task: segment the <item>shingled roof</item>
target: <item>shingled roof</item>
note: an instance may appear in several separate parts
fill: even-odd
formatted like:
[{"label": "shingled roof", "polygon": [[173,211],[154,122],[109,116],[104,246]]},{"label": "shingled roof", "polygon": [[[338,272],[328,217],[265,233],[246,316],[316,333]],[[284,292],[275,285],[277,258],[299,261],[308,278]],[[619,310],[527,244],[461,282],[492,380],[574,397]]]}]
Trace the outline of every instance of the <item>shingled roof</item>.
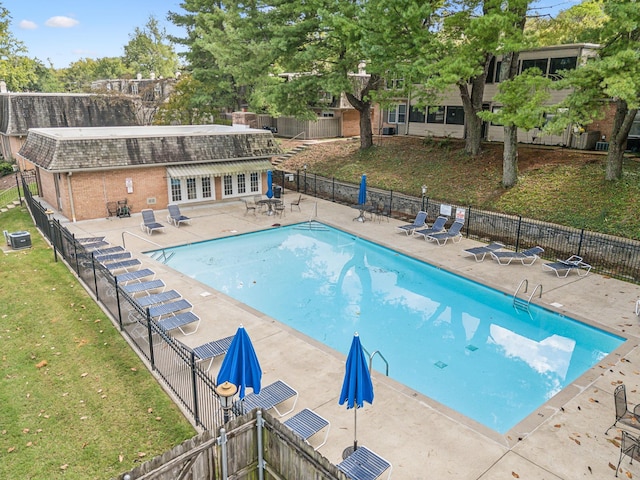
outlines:
[{"label": "shingled roof", "polygon": [[217,125],[197,126],[164,126],[93,128],[73,128],[31,129],[24,145],[19,152],[20,156],[49,171],[99,170],[156,165],[178,165],[199,164],[223,161],[268,158],[282,153],[271,132],[267,130]]},{"label": "shingled roof", "polygon": [[136,115],[136,108],[134,100],[123,96],[87,94],[12,93],[0,94],[0,133],[11,136],[26,136],[29,128],[72,127],[127,126],[141,125]]}]

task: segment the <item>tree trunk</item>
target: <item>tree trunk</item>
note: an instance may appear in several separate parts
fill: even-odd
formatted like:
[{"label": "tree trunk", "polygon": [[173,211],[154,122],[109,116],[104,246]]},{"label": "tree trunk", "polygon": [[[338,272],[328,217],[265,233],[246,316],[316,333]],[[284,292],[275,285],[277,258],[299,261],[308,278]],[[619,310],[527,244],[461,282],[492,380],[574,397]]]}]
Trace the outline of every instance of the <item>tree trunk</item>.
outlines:
[{"label": "tree trunk", "polygon": [[476,114],[482,110],[482,103],[489,65],[494,55],[486,53],[483,73],[475,77],[471,81],[470,92],[468,83],[458,84],[465,115],[465,152],[470,155],[474,156],[479,154],[481,150],[482,140],[482,128],[483,122]]},{"label": "tree trunk", "polygon": [[518,175],[518,160],[517,137],[517,127],[512,125],[510,126],[504,126],[503,162],[503,178],[502,183],[505,188],[513,187],[517,183]]},{"label": "tree trunk", "polygon": [[347,98],[350,103],[359,113],[360,139],[360,149],[364,150],[373,146],[373,131],[371,121],[371,100],[360,100],[370,98],[369,93],[378,89],[380,85],[380,76],[372,74],[364,87],[360,93],[360,98],[349,92],[345,92]]},{"label": "tree trunk", "polygon": [[616,110],[611,134],[609,144],[606,166],[605,180],[610,181],[620,180],[622,177],[623,158],[626,147],[628,135],[638,110],[639,109],[629,109],[627,103],[622,100],[616,100]]}]

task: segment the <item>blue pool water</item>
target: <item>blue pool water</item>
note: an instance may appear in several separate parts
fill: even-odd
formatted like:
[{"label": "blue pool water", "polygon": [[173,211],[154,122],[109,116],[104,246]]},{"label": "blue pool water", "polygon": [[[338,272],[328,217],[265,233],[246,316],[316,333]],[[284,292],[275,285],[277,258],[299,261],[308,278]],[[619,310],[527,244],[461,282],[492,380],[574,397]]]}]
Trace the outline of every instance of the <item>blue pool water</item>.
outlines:
[{"label": "blue pool water", "polygon": [[[532,305],[530,313],[514,311],[512,297],[341,231],[315,223],[274,229],[174,248],[169,266],[274,318],[346,355],[353,335],[357,331],[367,352],[380,351],[388,361],[390,377],[501,433],[510,429],[621,344],[624,339]],[[376,357],[373,367],[384,374],[385,365]]]}]

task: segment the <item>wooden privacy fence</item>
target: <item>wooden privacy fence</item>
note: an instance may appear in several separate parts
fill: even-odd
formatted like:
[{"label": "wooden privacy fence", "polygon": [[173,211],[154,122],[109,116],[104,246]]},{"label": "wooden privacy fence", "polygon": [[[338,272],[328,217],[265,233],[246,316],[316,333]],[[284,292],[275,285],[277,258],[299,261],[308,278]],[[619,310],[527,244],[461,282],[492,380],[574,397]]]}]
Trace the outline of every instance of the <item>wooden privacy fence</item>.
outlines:
[{"label": "wooden privacy fence", "polygon": [[226,424],[217,437],[212,431],[205,432],[189,440],[135,468],[118,476],[117,480],[172,480],[176,479],[245,480],[262,478],[286,480],[294,479],[333,480],[347,480],[346,476],[333,464],[267,412],[254,410],[244,416],[238,417]]}]

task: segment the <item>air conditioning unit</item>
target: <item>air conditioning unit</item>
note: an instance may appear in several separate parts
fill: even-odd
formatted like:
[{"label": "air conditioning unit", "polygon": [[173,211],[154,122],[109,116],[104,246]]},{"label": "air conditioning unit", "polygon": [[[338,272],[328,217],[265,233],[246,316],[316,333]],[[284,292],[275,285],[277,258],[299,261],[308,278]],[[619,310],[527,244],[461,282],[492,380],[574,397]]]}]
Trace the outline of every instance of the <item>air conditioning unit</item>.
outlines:
[{"label": "air conditioning unit", "polygon": [[22,249],[31,247],[31,242],[30,233],[26,231],[19,231],[17,232],[9,233],[8,235],[9,239],[9,243],[14,250]]}]

